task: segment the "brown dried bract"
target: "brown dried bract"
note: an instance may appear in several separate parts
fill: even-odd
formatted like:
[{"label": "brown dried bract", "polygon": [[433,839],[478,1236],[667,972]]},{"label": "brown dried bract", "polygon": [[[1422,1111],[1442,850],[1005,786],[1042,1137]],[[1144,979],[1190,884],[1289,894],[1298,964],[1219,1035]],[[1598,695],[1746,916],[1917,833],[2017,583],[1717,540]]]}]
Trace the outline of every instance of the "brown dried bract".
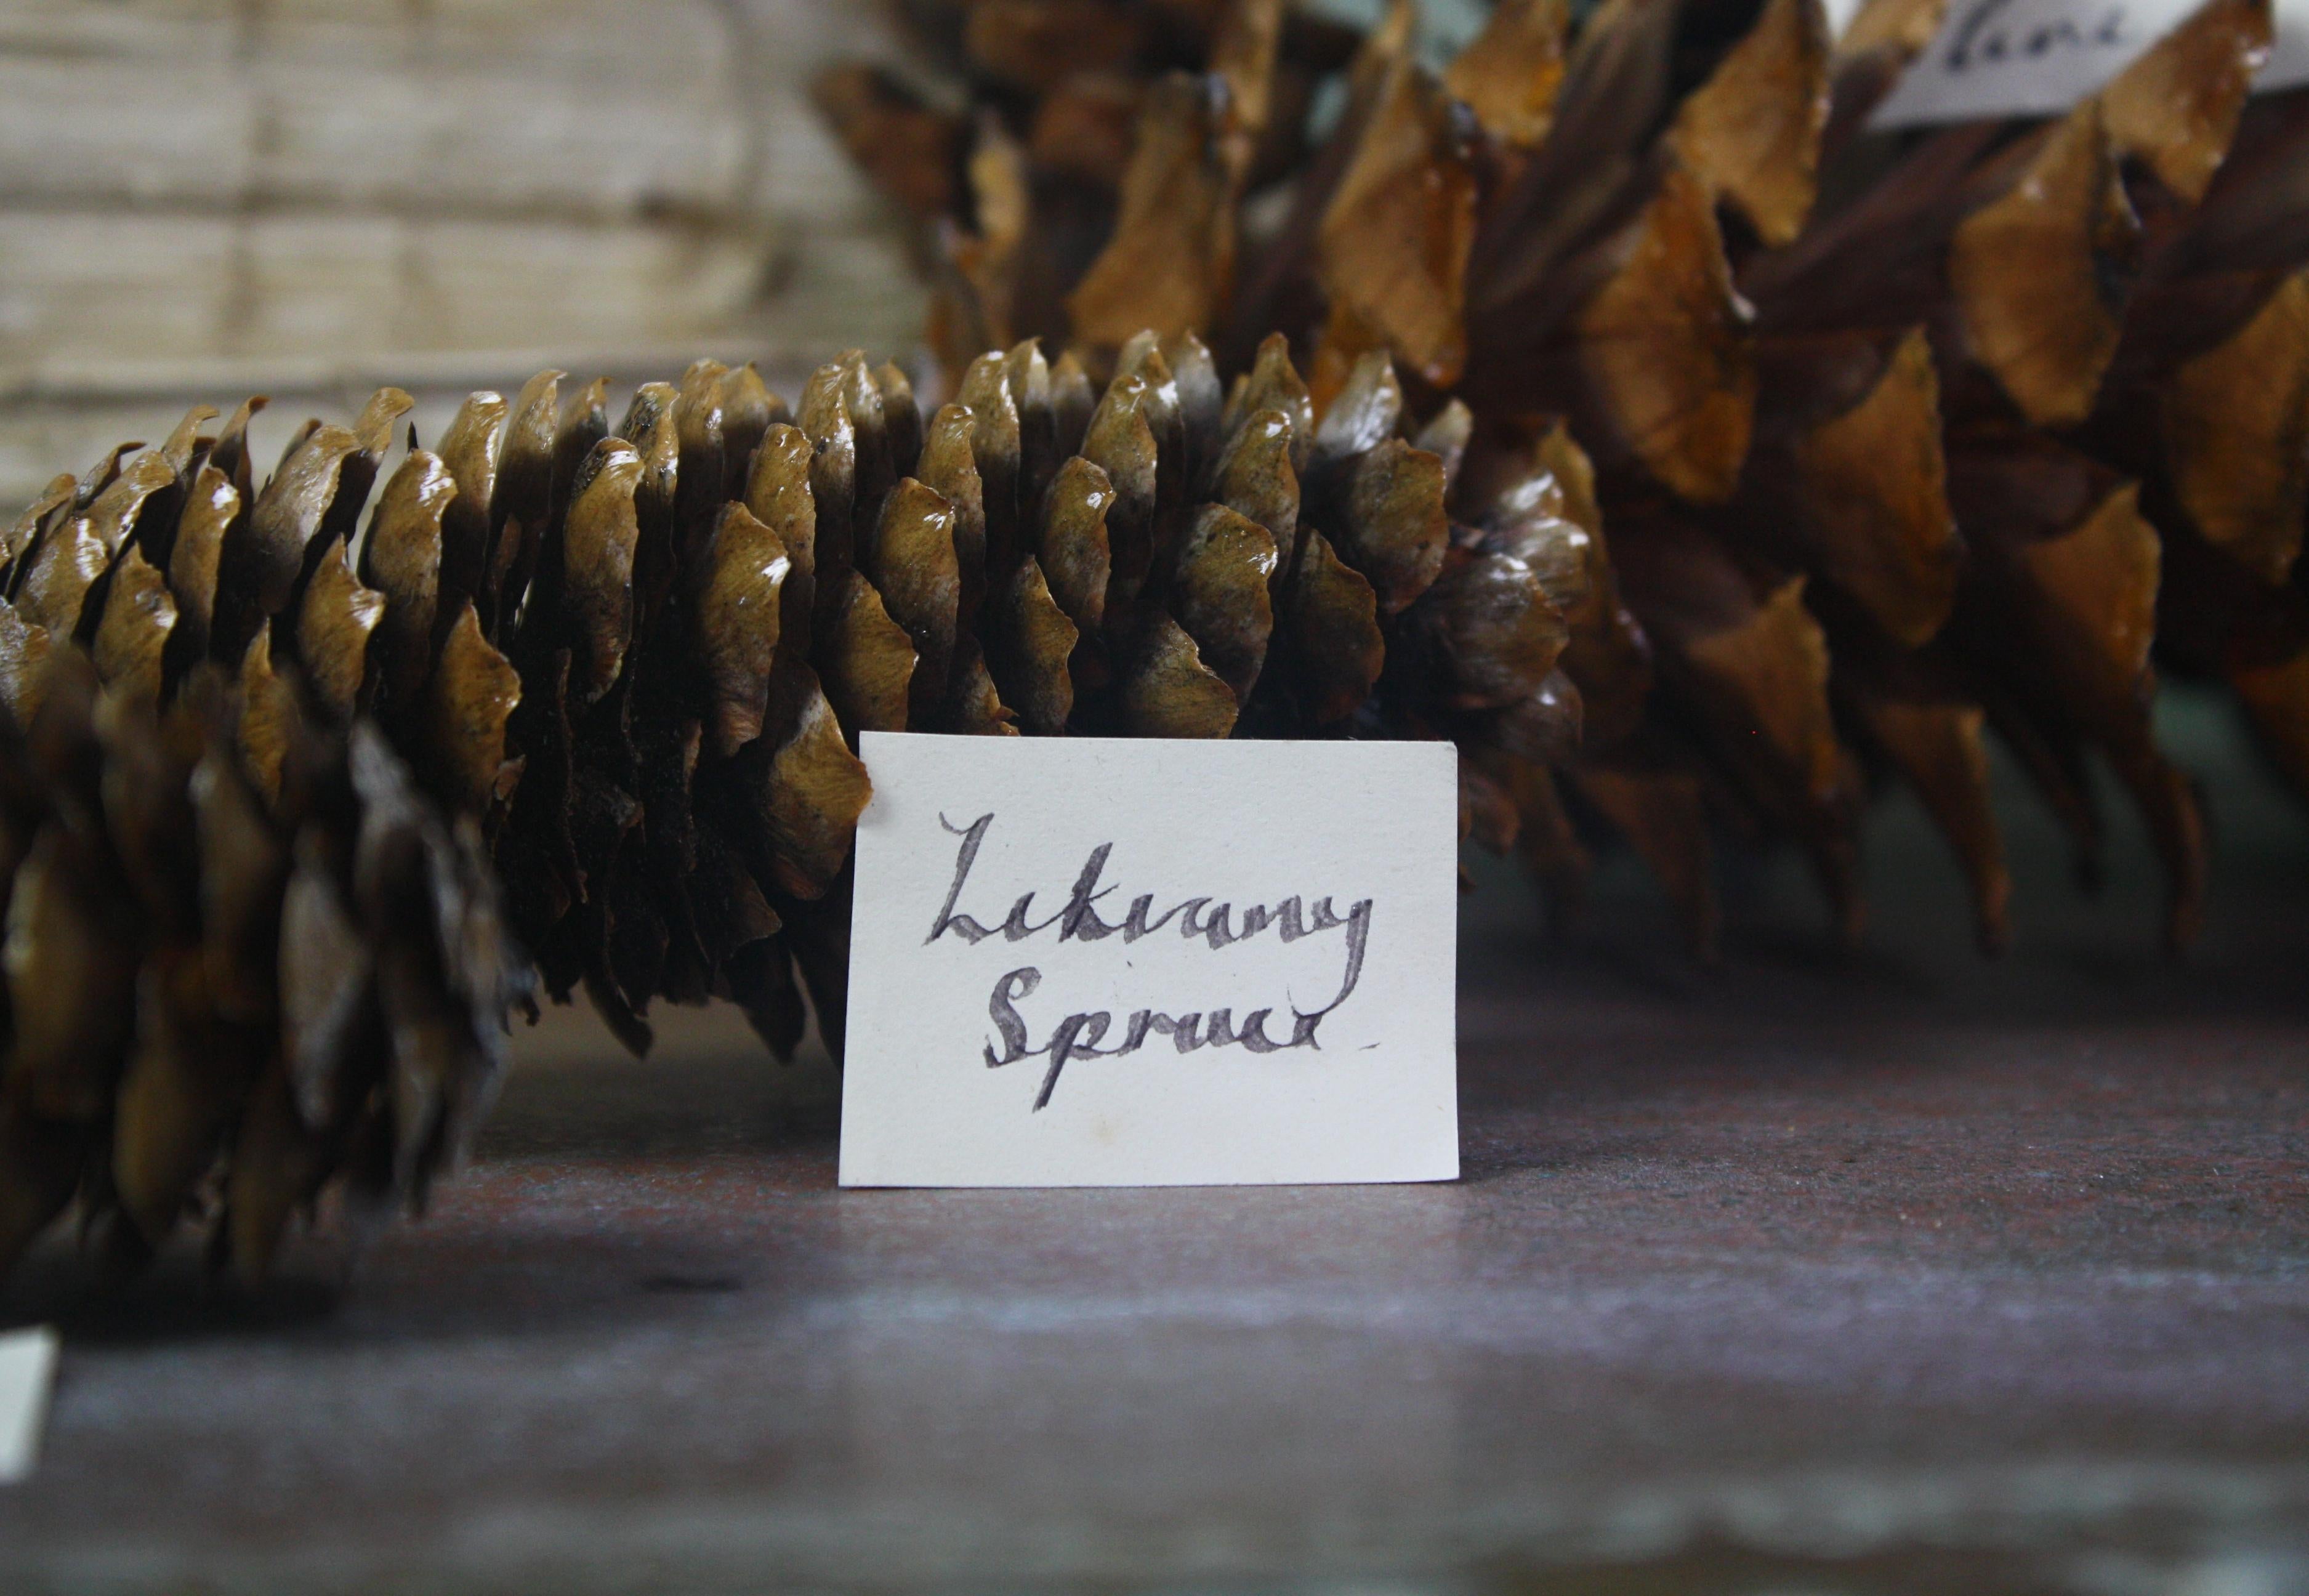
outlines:
[{"label": "brown dried bract", "polygon": [[1137,144],[1122,184],[1119,216],[1111,239],[1066,300],[1074,338],[1094,348],[1116,348],[1144,327],[1163,335],[1210,330],[1231,291],[1235,266],[1235,184],[1224,152],[1224,96],[1206,81],[1174,73],[1154,85],[1142,115]]},{"label": "brown dried bract", "polygon": [[628,441],[610,436],[593,445],[578,474],[560,531],[559,612],[550,622],[573,651],[569,690],[574,712],[585,710],[609,692],[622,672],[636,623],[635,576],[641,536],[636,496],[644,467],[642,458]]},{"label": "brown dried bract", "polygon": [[133,546],[112,567],[104,610],[92,638],[91,651],[99,677],[118,695],[147,704],[159,703],[163,685],[163,651],[177,621],[177,607],[164,579]]},{"label": "brown dried bract", "polygon": [[1202,662],[1232,687],[1239,703],[1247,702],[1263,667],[1275,621],[1268,588],[1278,564],[1275,539],[1265,527],[1222,505],[1211,505],[1200,510],[1179,550],[1175,591],[1177,621],[1197,645]]},{"label": "brown dried bract", "polygon": [[1578,364],[1594,405],[1609,436],[1669,488],[1694,503],[1719,502],[1734,492],[1751,438],[1757,384],[1745,305],[1734,289],[1711,200],[1704,185],[1686,172],[1671,170],[1621,242],[1619,265],[1575,316]]},{"label": "brown dried bract", "polygon": [[781,540],[740,503],[723,505],[697,569],[694,628],[709,688],[710,707],[706,720],[713,753],[725,758],[761,734],[779,645],[783,589],[791,566]]},{"label": "brown dried bract", "polygon": [[1356,711],[1370,695],[1385,661],[1385,643],[1378,623],[1378,599],[1370,581],[1337,557],[1327,539],[1311,530],[1305,533],[1284,606],[1291,673],[1308,719],[1318,726],[1333,724]]},{"label": "brown dried bract", "polygon": [[2175,497],[2197,533],[2273,588],[2284,582],[2298,559],[2309,495],[2309,273],[2287,277],[2253,317],[2227,339],[2175,368],[2162,401],[2163,440]]},{"label": "brown dried bract", "polygon": [[1698,959],[1712,963],[1718,955],[1722,918],[1708,835],[1706,796],[1700,779],[1690,770],[1617,763],[1581,765],[1570,773],[1578,792],[1623,835],[1663,884],[1677,911],[1689,951]]},{"label": "brown dried bract", "polygon": [[1681,164],[1740,214],[1766,245],[1782,247],[1796,238],[1812,206],[1822,132],[1828,117],[1829,38],[1826,15],[1819,0],[1767,0],[1752,27],[1718,63],[1706,82],[1683,100],[1667,140]]},{"label": "brown dried bract", "polygon": [[1537,146],[1548,134],[1563,77],[1569,10],[1563,0],[1505,0],[1492,9],[1483,30],[1452,62],[1444,74],[1445,86],[1469,108],[1486,133],[1509,148],[1526,151]]},{"label": "brown dried bract", "polygon": [[1966,216],[1952,234],[1948,260],[1949,281],[1968,346],[2030,424],[2042,427],[2077,422],[2088,415],[2119,340],[2123,290],[2136,269],[2140,227],[2124,194],[2096,101],[2089,101],[1999,161],[1994,177],[2002,192]]},{"label": "brown dried bract", "polygon": [[1919,646],[1939,631],[1953,605],[1963,551],[1947,498],[1937,377],[1928,341],[1921,329],[1903,334],[1874,384],[1852,407],[1806,429],[1791,445],[1792,463],[1798,487],[1797,523],[1803,548],[1820,574],[1855,598],[1890,637],[1907,647]]},{"label": "brown dried bract", "polygon": [[1146,630],[1137,651],[1120,672],[1120,694],[1125,721],[1135,736],[1217,738],[1226,737],[1233,729],[1239,708],[1235,694],[1225,680],[1204,664],[1191,636],[1166,616],[1157,616]]},{"label": "brown dried bract", "polygon": [[2268,0],[2208,0],[2108,82],[2097,94],[2106,134],[2116,154],[2143,161],[2170,194],[2191,204],[2200,201],[2228,151],[2255,74],[2268,56],[2273,29]]},{"label": "brown dried bract", "polygon": [[1464,111],[1429,73],[1406,59],[1395,65],[1362,133],[1358,146],[1324,213],[1317,238],[1316,273],[1333,315],[1327,344],[1388,349],[1429,384],[1445,387],[1457,381],[1466,362],[1465,272],[1474,232],[1476,185]]},{"label": "brown dried bract", "polygon": [[428,686],[428,744],[442,786],[467,813],[488,813],[507,792],[519,770],[507,760],[506,725],[521,697],[521,678],[509,661],[483,636],[477,611],[469,604],[461,610],[448,630]]},{"label": "brown dried bract", "polygon": [[2002,953],[2009,945],[2011,881],[1993,803],[1983,710],[1974,705],[1860,695],[1855,707],[1868,732],[1916,790],[1938,827],[1950,841],[1965,869],[1974,905],[1977,939],[1984,953]]},{"label": "brown dried bract", "polygon": [[954,506],[937,492],[907,476],[886,496],[873,549],[864,566],[891,617],[910,640],[915,660],[908,687],[909,719],[918,725],[931,724],[947,688],[952,666],[961,602],[961,581],[956,549]]},{"label": "brown dried bract", "polygon": [[246,589],[260,618],[278,615],[289,606],[305,564],[307,545],[318,535],[337,496],[340,476],[348,460],[362,451],[362,441],[351,431],[329,425],[314,429],[258,495],[246,524],[246,538],[225,550],[223,582],[236,590]]},{"label": "brown dried bract", "polygon": [[852,732],[905,729],[917,655],[906,631],[889,617],[880,596],[865,577],[852,570],[842,576],[834,603],[820,619],[824,630],[817,657],[824,677],[824,695],[838,712],[842,725]]},{"label": "brown dried bract", "polygon": [[359,566],[361,580],[385,595],[385,608],[375,644],[385,697],[395,705],[414,703],[431,668],[432,646],[439,613],[445,546],[445,520],[459,490],[450,466],[439,456],[413,449],[386,483],[363,542]]},{"label": "brown dried bract", "polygon": [[360,704],[367,677],[369,642],[386,608],[385,596],[361,584],[353,575],[342,544],[332,539],[314,566],[299,604],[296,624],[297,653],[303,680],[318,706],[341,720],[350,719]]},{"label": "brown dried bract", "polygon": [[1075,690],[1068,664],[1082,634],[1053,597],[1038,564],[1031,558],[1020,565],[997,600],[989,664],[1003,702],[1016,709],[1026,731],[1043,736],[1063,735],[1073,710]]},{"label": "brown dried bract", "polygon": [[1397,438],[1388,438],[1355,457],[1335,528],[1338,553],[1370,579],[1384,612],[1397,613],[1425,591],[1440,571],[1448,538],[1442,464],[1439,458]]},{"label": "brown dried bract", "polygon": [[855,824],[871,794],[868,773],[844,740],[834,710],[811,673],[803,666],[791,673],[784,703],[773,705],[773,719],[782,729],[753,798],[764,824],[776,885],[798,898],[810,900],[823,896],[833,885],[850,853]]}]

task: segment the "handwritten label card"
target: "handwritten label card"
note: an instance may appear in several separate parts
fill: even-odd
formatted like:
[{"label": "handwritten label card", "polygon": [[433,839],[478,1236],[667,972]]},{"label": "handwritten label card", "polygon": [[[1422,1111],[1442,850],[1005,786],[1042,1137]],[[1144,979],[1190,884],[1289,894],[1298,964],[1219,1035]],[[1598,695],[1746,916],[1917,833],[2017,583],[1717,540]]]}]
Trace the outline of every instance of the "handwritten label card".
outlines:
[{"label": "handwritten label card", "polygon": [[[2192,13],[2202,0],[1951,0],[1936,37],[1870,119],[1873,126],[1887,128],[1986,117],[2045,116],[2062,113],[2100,87]],[[2254,83],[2260,91],[2287,86],[2309,78],[2309,0],[2278,0],[2275,9],[2275,45]]]},{"label": "handwritten label card", "polygon": [[36,1459],[56,1359],[57,1342],[53,1330],[44,1328],[0,1333],[0,1486],[28,1478]]},{"label": "handwritten label card", "polygon": [[861,749],[875,790],[859,829],[840,1161],[843,1186],[1107,1186],[1434,1180],[1457,1176],[1455,1022],[1457,758],[1449,744],[964,738],[867,732]]}]

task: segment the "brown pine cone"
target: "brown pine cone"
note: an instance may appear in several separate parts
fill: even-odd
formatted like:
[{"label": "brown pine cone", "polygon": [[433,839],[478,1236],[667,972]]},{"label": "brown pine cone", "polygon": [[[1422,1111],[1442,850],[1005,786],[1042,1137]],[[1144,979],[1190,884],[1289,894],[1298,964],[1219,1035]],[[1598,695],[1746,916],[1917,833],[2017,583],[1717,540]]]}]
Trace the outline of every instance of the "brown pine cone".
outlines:
[{"label": "brown pine cone", "polygon": [[[17,655],[0,738],[0,884],[6,898],[4,1072],[0,1072],[0,1273],[74,1198],[92,1251],[108,1272],[141,1264],[186,1221],[206,1229],[212,1260],[247,1279],[263,1272],[291,1218],[327,1196],[360,1213],[421,1205],[433,1178],[457,1160],[494,1095],[504,1064],[506,1011],[526,988],[524,967],[506,949],[477,826],[444,819],[372,724],[308,721],[291,693],[244,707],[215,666],[195,665],[156,711],[149,659],[102,685],[87,651],[67,641],[34,666]],[[245,753],[258,724],[276,760],[267,786]],[[116,585],[134,579],[126,558],[110,573]]]},{"label": "brown pine cone", "polygon": [[[1199,341],[1129,339],[1103,391],[1071,357],[1051,367],[1033,342],[972,363],[953,401],[923,417],[901,371],[852,355],[816,373],[791,412],[748,368],[699,362],[676,384],[644,384],[612,432],[601,382],[562,396],[560,373],[541,374],[513,401],[473,394],[431,453],[411,444],[361,519],[406,396],[381,393],[352,429],[308,424],[261,490],[249,486],[245,409],[212,440],[198,410],[167,444],[58,483],[14,529],[0,612],[0,691],[22,717],[39,711],[44,659],[88,658],[113,697],[177,705],[191,682],[238,667],[233,743],[260,800],[290,805],[300,727],[375,721],[440,804],[484,829],[514,931],[558,999],[582,987],[629,1046],[646,1048],[650,1002],[734,998],[781,1055],[801,1038],[808,995],[839,1046],[851,841],[869,789],[853,747],[865,729],[1010,735],[1452,737],[1497,767],[1562,757],[1578,741],[1585,682],[1623,698],[1645,663],[1599,545],[1578,520],[1585,463],[1559,431],[1482,453],[1483,480],[1460,482],[1472,418],[1456,403],[1415,419],[1385,357],[1362,358],[1319,426],[1280,338],[1226,392]],[[1498,840],[1500,780],[1468,765],[1466,821]]]},{"label": "brown pine cone", "polygon": [[1822,200],[1804,234],[1788,248],[1749,259],[1739,283],[1756,308],[1761,372],[1757,450],[1729,516],[1733,539],[1810,574],[1836,664],[1830,695],[1856,749],[1915,784],[1966,864],[1985,945],[2002,945],[2009,882],[1989,799],[1983,729],[1996,729],[2073,833],[2082,877],[2097,877],[2099,838],[2087,756],[2104,759],[2142,810],[2167,868],[2167,942],[2185,945],[2201,915],[2205,836],[2193,786],[2157,748],[2149,716],[2161,519],[2145,512],[2134,482],[2095,459],[2088,419],[2111,387],[2111,361],[2143,312],[2134,289],[2141,257],[2189,217],[2226,148],[2268,34],[2264,7],[2217,0],[2070,115],[2042,123],[1963,125],[1898,141],[1849,134],[1890,81],[1882,69],[1921,38],[1920,8],[1883,2],[1864,13],[1834,64],[1836,108],[1823,158]]},{"label": "brown pine cone", "polygon": [[[11,1258],[74,1194],[106,1258],[133,1265],[186,1213],[206,1214],[218,1261],[260,1273],[292,1212],[328,1190],[412,1205],[463,1147],[496,1088],[507,1007],[527,988],[526,962],[504,948],[480,829],[423,798],[375,727],[354,718],[381,605],[346,569],[344,538],[410,401],[388,389],[350,430],[308,426],[262,494],[252,488],[245,406],[212,436],[203,406],[157,449],[112,452],[82,479],[62,477],[7,532],[0,574],[0,743],[9,776],[11,1040],[0,1079],[8,1152],[0,1158],[0,1264]],[[503,721],[439,697],[415,716],[445,788],[480,760],[497,779]],[[440,683],[462,682],[478,641],[470,617],[446,633]]]},{"label": "brown pine cone", "polygon": [[1885,134],[1864,121],[1940,24],[1940,0],[1874,0],[1832,41],[1816,0],[1610,0],[1577,22],[1558,0],[1508,0],[1440,75],[1418,64],[1411,6],[1397,4],[1345,66],[1337,120],[1286,172],[1246,168],[1245,139],[1292,145],[1265,6],[1245,1],[1214,10],[1199,76],[1138,77],[1137,124],[1105,211],[1066,207],[1026,115],[963,65],[979,114],[949,205],[933,331],[1031,329],[1097,346],[1125,304],[1213,338],[1224,360],[1276,328],[1306,347],[1318,416],[1365,350],[1389,350],[1422,395],[1457,391],[1483,419],[1474,444],[1527,443],[1556,415],[1590,452],[1627,602],[1657,651],[1656,691],[1605,717],[1590,690],[1587,746],[1567,768],[1507,780],[1525,853],[1559,903],[1577,899],[1587,838],[1623,833],[1671,888],[1696,947],[1714,942],[1713,833],[1788,837],[1805,850],[1847,936],[1861,928],[1857,824],[1872,784],[1908,781],[1950,839],[1973,889],[1983,946],[2003,945],[2010,884],[1989,792],[1985,733],[1996,731],[2071,832],[2085,880],[2100,869],[2090,766],[2105,762],[2140,808],[2167,867],[2167,941],[2186,943],[2202,910],[2205,830],[2192,783],[2157,747],[2149,643],[2163,626],[2167,663],[2231,682],[2282,765],[2309,785],[2309,632],[2297,572],[2309,410],[2309,238],[2295,179],[2309,94],[2246,98],[2270,27],[2261,0],[2215,0],[2069,116]]},{"label": "brown pine cone", "polygon": [[524,683],[508,745],[525,767],[496,848],[514,919],[557,997],[581,984],[630,1046],[646,1046],[649,1001],[733,997],[782,1056],[804,1030],[803,988],[836,1046],[843,1007],[849,850],[869,785],[852,750],[861,730],[912,729],[969,734],[1441,736],[1554,753],[1577,740],[1578,694],[1555,669],[1587,575],[1586,534],[1562,514],[1536,462],[1514,486],[1528,500],[1454,538],[1446,507],[1466,427],[1457,407],[1414,427],[1388,361],[1371,359],[1319,429],[1280,340],[1226,395],[1198,341],[1129,340],[1103,392],[1070,357],[1051,367],[1032,342],[971,363],[952,401],[924,418],[902,372],[852,355],[816,373],[788,415],[747,373],[696,366],[679,387],[645,386],[614,435],[594,389],[562,406],[549,451],[540,418],[556,413],[549,384],[516,408],[540,417],[539,453],[569,464],[542,517],[535,580],[505,642]]}]

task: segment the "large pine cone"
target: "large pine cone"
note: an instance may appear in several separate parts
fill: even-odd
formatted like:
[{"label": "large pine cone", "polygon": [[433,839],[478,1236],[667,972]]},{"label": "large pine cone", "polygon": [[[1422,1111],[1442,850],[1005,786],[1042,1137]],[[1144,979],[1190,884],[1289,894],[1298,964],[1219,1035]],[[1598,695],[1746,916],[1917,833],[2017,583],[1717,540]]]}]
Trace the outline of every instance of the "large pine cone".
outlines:
[{"label": "large pine cone", "polygon": [[[835,1045],[843,1011],[849,853],[869,787],[853,747],[865,729],[1005,735],[1452,737],[1468,748],[1466,819],[1494,832],[1515,783],[1577,744],[1585,686],[1623,699],[1646,666],[1584,505],[1585,462],[1558,430],[1470,454],[1471,416],[1456,402],[1414,418],[1385,356],[1363,358],[1320,421],[1279,337],[1227,391],[1198,341],[1129,340],[1104,388],[1031,342],[972,363],[953,401],[923,417],[901,371],[852,355],[817,372],[790,412],[750,368],[697,363],[678,384],[644,384],[612,431],[602,382],[562,396],[560,373],[541,374],[515,400],[471,395],[431,452],[414,440],[386,476],[407,395],[382,391],[350,428],[308,423],[261,489],[251,482],[245,406],[212,437],[202,408],[163,445],[57,481],[11,531],[0,587],[0,703],[29,730],[22,967],[39,981],[85,946],[35,918],[52,835],[86,841],[72,923],[128,924],[140,901],[177,895],[117,957],[73,979],[112,1031],[45,1041],[20,1025],[4,1089],[30,1107],[0,1175],[27,1182],[0,1239],[18,1246],[76,1186],[127,1244],[156,1242],[222,1136],[235,1256],[259,1265],[288,1204],[340,1169],[361,1190],[416,1194],[487,1095],[506,995],[481,850],[492,858],[512,927],[558,999],[580,988],[637,1051],[653,1000],[736,999],[781,1055],[803,1034],[806,987]],[[150,833],[234,798],[243,851],[170,850]],[[203,971],[228,1005],[245,987],[263,1002],[185,1018]],[[215,975],[217,936],[249,962],[236,988]],[[87,1145],[110,1138],[112,1177],[83,1179]],[[458,829],[430,817],[386,739]],[[144,1007],[117,1002],[143,962]]]},{"label": "large pine cone", "polygon": [[[1860,930],[1857,825],[1871,785],[1908,781],[1950,839],[1971,883],[1983,945],[2006,941],[2009,878],[1990,798],[1985,733],[1996,731],[2073,834],[2082,877],[2099,874],[2092,764],[2104,762],[2139,805],[2167,868],[2167,940],[2186,943],[2201,917],[2206,831],[2192,783],[2159,750],[2150,720],[2152,638],[2171,667],[2231,683],[2282,766],[2309,794],[2309,625],[2299,554],[2309,457],[2309,193],[2296,178],[2309,134],[2309,91],[2246,99],[2270,28],[2262,0],[2213,0],[2069,116],[1875,134],[1866,116],[1941,24],[1941,0],[1873,0],[1832,40],[1819,0],[1508,0],[1440,74],[1421,65],[1407,0],[1345,53],[1271,0],[1225,0],[1185,29],[1135,0],[922,1],[902,9],[972,106],[952,116],[886,73],[843,68],[822,82],[820,101],[867,169],[935,226],[936,342],[1036,333],[1094,346],[1114,338],[1117,312],[1212,338],[1224,363],[1277,329],[1306,350],[1318,415],[1365,351],[1386,349],[1423,393],[1460,393],[1489,423],[1559,413],[1591,455],[1629,604],[1658,651],[1657,690],[1621,720],[1590,712],[1587,746],[1568,768],[1512,783],[1522,847],[1559,902],[1577,898],[1587,836],[1621,833],[1665,880],[1699,947],[1716,937],[1710,833],[1788,837],[1805,850],[1846,934]],[[1319,140],[1307,136],[1307,84],[1340,65],[1341,114]]]}]

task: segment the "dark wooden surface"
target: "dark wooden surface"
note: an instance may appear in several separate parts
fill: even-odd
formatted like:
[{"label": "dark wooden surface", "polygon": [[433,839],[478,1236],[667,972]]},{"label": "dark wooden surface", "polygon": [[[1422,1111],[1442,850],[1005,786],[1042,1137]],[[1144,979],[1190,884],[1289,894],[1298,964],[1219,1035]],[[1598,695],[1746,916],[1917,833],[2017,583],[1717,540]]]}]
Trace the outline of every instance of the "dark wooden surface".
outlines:
[{"label": "dark wooden surface", "polygon": [[768,1066],[722,1017],[689,1018],[646,1065],[607,1058],[576,1016],[534,1034],[478,1165],[423,1223],[386,1232],[342,1288],[317,1247],[260,1302],[216,1297],[178,1264],[113,1299],[87,1298],[55,1247],[0,1296],[0,1322],[61,1317],[66,1343],[47,1456],[31,1483],[0,1493],[0,1592],[561,1592],[843,1590],[2057,1592],[2278,1596],[2309,1585],[2309,828],[2242,760],[2216,716],[2192,715],[2175,733],[2224,790],[2218,916],[2191,965],[2154,953],[2155,883],[2128,832],[2103,899],[2075,899],[2050,829],[2016,807],[2020,945],[2001,966],[1972,959],[1959,893],[1910,810],[1887,810],[1871,840],[1877,926],[1863,953],[1829,948],[1792,865],[1738,875],[1733,959],[1717,972],[1682,962],[1642,883],[1614,866],[1579,945],[1549,946],[1516,882],[1494,878],[1469,903],[1461,997],[1466,1178],[1453,1186],[1318,1190],[842,1194],[834,1189],[830,1074]]}]

